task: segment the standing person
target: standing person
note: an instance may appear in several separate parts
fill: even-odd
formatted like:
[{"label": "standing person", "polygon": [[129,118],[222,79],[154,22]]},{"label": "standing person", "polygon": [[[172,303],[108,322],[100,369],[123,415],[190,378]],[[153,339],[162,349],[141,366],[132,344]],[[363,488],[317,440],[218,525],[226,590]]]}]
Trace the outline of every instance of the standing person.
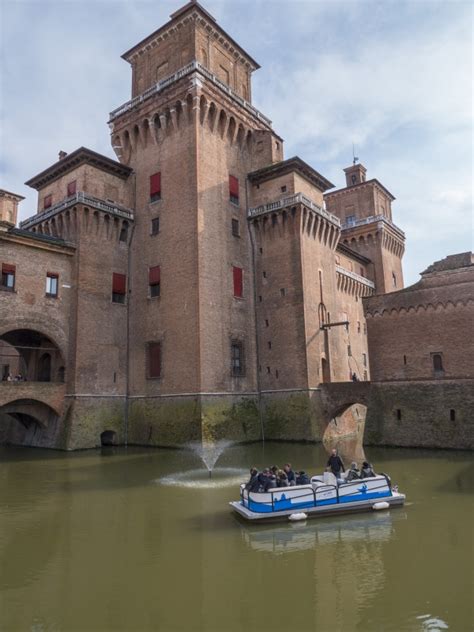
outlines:
[{"label": "standing person", "polygon": [[353,382],[357,382],[358,380],[357,374],[354,371],[352,375],[352,380]]},{"label": "standing person", "polygon": [[290,463],[286,463],[284,466],[284,470],[287,476],[289,486],[293,486],[296,485],[296,477],[294,472]]},{"label": "standing person", "polygon": [[343,482],[341,475],[345,470],[344,464],[342,460],[338,454],[337,449],[333,448],[331,452],[331,456],[329,458],[327,462],[327,466],[335,476],[338,482]]}]

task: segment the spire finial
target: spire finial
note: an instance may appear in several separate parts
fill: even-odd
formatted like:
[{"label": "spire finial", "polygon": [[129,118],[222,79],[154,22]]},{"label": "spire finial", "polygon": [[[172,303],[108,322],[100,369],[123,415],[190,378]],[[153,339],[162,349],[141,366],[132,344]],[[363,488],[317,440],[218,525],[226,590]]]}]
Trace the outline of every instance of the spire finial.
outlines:
[{"label": "spire finial", "polygon": [[356,155],[355,157],[355,150],[354,143],[352,143],[353,162],[353,165],[356,165],[359,159]]}]

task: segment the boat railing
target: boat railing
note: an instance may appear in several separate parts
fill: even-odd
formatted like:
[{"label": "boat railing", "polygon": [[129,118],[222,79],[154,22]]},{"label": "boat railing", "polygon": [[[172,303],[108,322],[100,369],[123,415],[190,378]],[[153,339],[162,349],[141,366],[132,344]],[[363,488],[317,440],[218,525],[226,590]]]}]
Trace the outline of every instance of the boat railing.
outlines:
[{"label": "boat railing", "polygon": [[[374,481],[374,478],[384,479],[383,487],[388,486],[388,495],[392,496],[391,483],[390,478],[384,472],[376,476],[369,479],[360,479],[344,483],[341,486],[322,483],[316,486],[312,484],[282,488],[275,488],[271,489],[266,492],[257,492],[271,495],[271,501],[261,501],[250,497],[251,492],[245,489],[245,485],[241,484],[240,494],[242,504],[248,506],[250,500],[266,506],[271,504],[271,511],[275,512],[275,495],[284,493],[290,491],[294,492],[300,489],[302,493],[298,495],[291,494],[291,499],[296,500],[300,498],[306,497],[312,494],[313,498],[314,506],[318,506],[318,494],[320,504],[322,500],[329,501],[325,504],[340,504],[340,488],[347,490],[349,486],[357,487],[368,481]],[[335,496],[330,495],[324,499],[320,499],[323,492],[327,494],[327,492],[334,493],[335,491]],[[355,495],[358,490],[354,490],[353,494],[344,494],[345,497]],[[280,511],[277,507],[276,511]]]}]

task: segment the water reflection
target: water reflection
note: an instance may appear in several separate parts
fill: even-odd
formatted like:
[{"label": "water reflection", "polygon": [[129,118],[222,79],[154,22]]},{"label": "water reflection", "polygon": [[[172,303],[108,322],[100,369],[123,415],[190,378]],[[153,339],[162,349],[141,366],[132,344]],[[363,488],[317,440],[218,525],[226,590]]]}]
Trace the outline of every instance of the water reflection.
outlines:
[{"label": "water reflection", "polygon": [[271,526],[243,524],[239,519],[242,538],[246,545],[256,551],[262,551],[278,555],[290,552],[312,549],[317,546],[321,546],[329,544],[345,544],[362,541],[366,542],[385,541],[389,540],[394,530],[394,521],[406,520],[407,516],[405,511],[396,509],[392,512],[376,513],[355,517],[346,517],[334,519],[328,518],[315,519],[300,523],[287,523]]}]

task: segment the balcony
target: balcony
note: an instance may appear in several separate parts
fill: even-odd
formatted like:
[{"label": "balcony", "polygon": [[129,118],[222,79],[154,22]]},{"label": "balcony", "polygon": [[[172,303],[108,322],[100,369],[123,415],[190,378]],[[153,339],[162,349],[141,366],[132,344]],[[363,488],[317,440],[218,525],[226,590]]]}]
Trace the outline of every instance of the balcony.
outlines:
[{"label": "balcony", "polygon": [[265,116],[247,101],[244,99],[201,64],[197,61],[193,61],[166,78],[158,82],[139,95],[135,97],[111,112],[109,122],[110,123],[120,116],[134,109],[152,97],[178,81],[182,78],[196,72],[200,74],[218,87],[235,101],[266,126],[271,128],[272,121]]},{"label": "balcony", "polygon": [[19,227],[23,229],[28,229],[37,224],[49,219],[66,209],[79,203],[84,204],[120,218],[133,221],[134,215],[132,210],[122,206],[107,202],[83,192],[77,192],[77,193],[52,206],[21,222]]},{"label": "balcony", "polygon": [[291,196],[253,208],[249,208],[247,214],[248,219],[253,219],[259,216],[274,212],[279,210],[299,204],[302,204],[330,222],[339,227],[340,225],[340,221],[338,217],[330,213],[318,205],[301,193],[297,193]]},{"label": "balcony", "polygon": [[345,276],[372,289],[375,289],[375,283],[364,277],[346,269],[336,264],[336,272]]},{"label": "balcony", "polygon": [[343,230],[349,230],[356,227],[373,224],[380,222],[384,223],[388,225],[397,233],[403,238],[405,238],[405,233],[399,228],[390,220],[386,217],[380,214],[378,215],[370,216],[368,217],[342,223],[341,228]]}]

